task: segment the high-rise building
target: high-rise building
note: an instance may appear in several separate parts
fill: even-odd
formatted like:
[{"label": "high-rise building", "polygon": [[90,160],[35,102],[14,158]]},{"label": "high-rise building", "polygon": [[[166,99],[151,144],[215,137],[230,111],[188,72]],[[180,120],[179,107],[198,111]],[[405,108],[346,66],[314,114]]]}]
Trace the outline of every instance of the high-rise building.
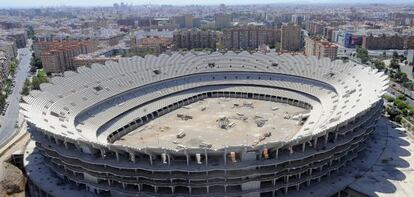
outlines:
[{"label": "high-rise building", "polygon": [[17,30],[9,33],[8,37],[13,40],[15,41],[17,49],[18,48],[22,48],[26,47],[27,43],[28,36],[27,35],[26,31],[22,30]]},{"label": "high-rise building", "polygon": [[252,26],[248,26],[250,27],[246,27],[227,29],[223,31],[223,39],[224,47],[228,49],[254,49],[258,48],[261,44],[272,45],[280,41],[280,29],[265,28]]},{"label": "high-rise building", "polygon": [[324,27],[323,30],[323,37],[329,41],[332,42],[333,40],[334,33],[335,29],[334,27],[326,26],[328,27]]},{"label": "high-rise building", "polygon": [[218,41],[217,32],[209,30],[191,29],[187,30],[183,30],[174,32],[173,39],[174,44],[176,48],[184,48],[188,49],[201,48],[208,48],[215,49],[217,41]]},{"label": "high-rise building", "polygon": [[[409,51],[408,49],[407,55],[407,59],[408,65],[414,66],[414,50],[410,49]],[[413,70],[414,72],[414,69]]]},{"label": "high-rise building", "polygon": [[300,26],[293,24],[290,23],[290,24],[283,25],[281,29],[281,48],[282,50],[293,51],[299,51],[302,47],[302,39],[301,30]]},{"label": "high-rise building", "polygon": [[187,15],[176,16],[172,17],[174,18],[172,19],[174,24],[179,28],[191,28],[195,25],[193,23],[194,17],[191,15],[185,14]]},{"label": "high-rise building", "polygon": [[292,15],[292,23],[299,25],[302,25],[304,20],[304,17],[302,16],[296,15]]},{"label": "high-rise building", "polygon": [[326,40],[325,40],[318,38],[311,38],[307,37],[305,40],[305,55],[310,56],[317,56],[318,58],[327,57],[333,59],[337,58],[337,53],[338,47],[334,44]]},{"label": "high-rise building", "polygon": [[231,15],[227,14],[223,14],[219,13],[221,14],[215,14],[215,26],[218,30],[219,29],[230,27],[232,20],[232,19]]},{"label": "high-rise building", "polygon": [[309,21],[307,24],[306,28],[310,34],[323,34],[324,28],[324,27],[328,25],[324,22],[320,21]]}]

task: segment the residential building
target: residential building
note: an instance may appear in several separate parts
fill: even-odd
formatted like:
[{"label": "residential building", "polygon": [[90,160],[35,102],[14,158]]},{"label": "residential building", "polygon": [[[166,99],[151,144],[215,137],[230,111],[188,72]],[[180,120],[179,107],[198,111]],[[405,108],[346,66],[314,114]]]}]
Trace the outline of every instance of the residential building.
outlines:
[{"label": "residential building", "polygon": [[78,66],[73,63],[73,58],[80,54],[85,54],[90,53],[97,50],[97,42],[90,40],[77,41],[73,40],[74,41],[57,41],[35,42],[34,47],[37,51],[38,55],[42,62],[44,70],[48,73],[54,73],[63,72],[67,70],[75,70]]},{"label": "residential building", "polygon": [[305,55],[310,56],[316,56],[319,58],[327,57],[333,59],[337,58],[337,53],[338,47],[334,44],[326,40],[321,39],[316,37],[314,38],[307,37],[305,40]]},{"label": "residential building", "polygon": [[379,36],[375,35],[375,36],[371,34],[367,36],[363,36],[362,47],[369,50],[383,50],[396,49],[400,49],[400,50],[404,48],[404,37],[397,34],[393,35],[386,35],[384,34]]},{"label": "residential building", "polygon": [[135,46],[133,46],[131,50],[142,51],[150,51],[154,54],[159,54],[166,51],[171,45],[172,43],[172,38],[163,37],[153,36],[149,36],[142,38],[138,39]]},{"label": "residential building", "polygon": [[226,14],[218,13],[220,14],[215,14],[215,28],[218,29],[227,28],[231,26],[232,19],[231,15],[227,14]]},{"label": "residential building", "polygon": [[217,33],[217,32],[209,30],[191,29],[187,30],[183,30],[174,32],[173,37],[173,42],[175,46],[175,48],[184,48],[188,49],[203,48],[208,48],[215,49],[216,47],[216,43],[218,42]]},{"label": "residential building", "polygon": [[247,27],[242,27],[227,29],[223,31],[223,43],[225,48],[234,50],[235,49],[254,49],[258,48],[261,44],[272,45],[280,41],[280,29],[266,28],[254,26],[245,26]]},{"label": "residential building", "polygon": [[174,16],[172,20],[176,27],[181,28],[193,28],[194,26],[193,21],[194,23],[194,17],[191,15],[185,14],[187,15],[175,16]]},{"label": "residential building", "polygon": [[414,51],[413,49],[409,49],[411,50],[408,50],[407,57],[407,61],[409,65],[414,66]]},{"label": "residential building", "polygon": [[293,23],[297,25],[302,25],[304,20],[304,17],[302,16],[296,15],[292,15],[292,23]]},{"label": "residential building", "polygon": [[288,23],[290,24],[282,25],[281,32],[281,48],[282,50],[291,51],[297,51],[301,50],[302,46],[302,39],[301,30],[300,26],[294,24]]}]

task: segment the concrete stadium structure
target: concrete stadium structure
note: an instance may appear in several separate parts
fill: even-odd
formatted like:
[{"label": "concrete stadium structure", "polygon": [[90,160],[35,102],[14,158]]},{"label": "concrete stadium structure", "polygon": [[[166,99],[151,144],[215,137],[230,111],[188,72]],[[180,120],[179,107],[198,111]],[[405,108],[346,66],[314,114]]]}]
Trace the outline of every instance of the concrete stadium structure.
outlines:
[{"label": "concrete stadium structure", "polygon": [[[95,64],[90,67],[81,67],[75,72],[65,72],[63,77],[52,78],[50,83],[41,85],[41,91],[32,91],[29,96],[24,97],[21,107],[29,125],[29,131],[36,144],[25,154],[25,163],[32,193],[36,196],[71,196],[75,195],[98,196],[274,196],[307,187],[345,166],[364,149],[364,142],[374,130],[376,122],[380,117],[383,103],[381,98],[388,84],[387,76],[374,69],[351,63],[298,55],[284,55],[242,52],[238,53],[228,52],[207,54],[193,53],[126,58],[116,62],[108,62],[104,65]],[[197,111],[193,113],[210,113],[214,116],[224,113],[220,109],[244,110],[245,116],[250,116],[242,120],[229,119],[240,124],[250,125],[248,130],[228,122],[228,129],[197,123],[197,128],[191,129],[197,115],[188,116],[186,120],[179,119],[182,108]],[[243,109],[235,102],[240,102],[244,105],[253,105],[245,100],[264,102],[263,107],[277,106],[267,112],[269,118],[256,127],[250,119],[260,117],[261,111],[255,111],[254,107]],[[217,103],[221,106],[225,101],[234,105],[230,108],[209,106],[207,101]],[[168,131],[155,126],[169,123]],[[209,139],[210,132],[221,137]],[[69,182],[71,189],[61,187]],[[157,121],[152,127],[146,126]]]}]

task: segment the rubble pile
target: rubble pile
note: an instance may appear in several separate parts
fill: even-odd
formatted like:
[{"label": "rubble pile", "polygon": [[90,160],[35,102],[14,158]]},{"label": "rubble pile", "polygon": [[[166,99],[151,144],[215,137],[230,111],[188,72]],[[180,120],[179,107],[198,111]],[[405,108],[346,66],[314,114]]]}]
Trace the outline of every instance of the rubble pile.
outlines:
[{"label": "rubble pile", "polygon": [[268,120],[262,117],[261,116],[255,115],[254,120],[258,128],[259,127],[263,127],[264,125]]},{"label": "rubble pile", "polygon": [[182,120],[186,120],[184,121],[192,119],[193,117],[189,115],[181,114],[177,114],[177,117],[181,119]]}]

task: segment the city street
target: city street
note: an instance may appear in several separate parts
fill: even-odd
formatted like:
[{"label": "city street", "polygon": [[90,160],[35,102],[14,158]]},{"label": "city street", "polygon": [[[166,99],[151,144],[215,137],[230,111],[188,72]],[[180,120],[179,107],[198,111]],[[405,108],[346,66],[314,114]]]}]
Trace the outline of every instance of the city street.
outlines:
[{"label": "city street", "polygon": [[16,125],[17,122],[22,123],[22,118],[19,114],[19,104],[21,96],[20,93],[24,84],[25,79],[27,78],[30,67],[31,53],[30,49],[31,41],[28,41],[28,48],[19,49],[18,52],[20,59],[19,65],[16,70],[15,79],[14,77],[15,83],[12,93],[8,96],[7,101],[9,105],[8,106],[5,115],[0,117],[0,125],[1,123],[0,132],[0,147],[6,143],[11,137],[13,137],[17,130]]}]

